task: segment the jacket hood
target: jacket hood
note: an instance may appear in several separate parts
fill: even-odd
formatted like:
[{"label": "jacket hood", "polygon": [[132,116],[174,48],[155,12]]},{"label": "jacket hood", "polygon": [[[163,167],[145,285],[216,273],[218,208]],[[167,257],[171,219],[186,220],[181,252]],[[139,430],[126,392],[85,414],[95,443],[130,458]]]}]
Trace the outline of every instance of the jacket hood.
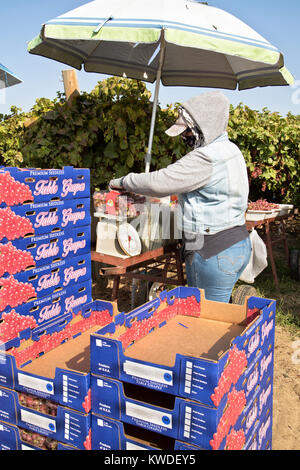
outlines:
[{"label": "jacket hood", "polygon": [[214,91],[212,92],[204,93],[196,97],[194,97],[182,104],[182,107],[190,114],[198,128],[202,131],[204,138],[204,144],[205,146],[210,144],[227,130],[229,118],[230,102],[226,96],[219,91]]}]

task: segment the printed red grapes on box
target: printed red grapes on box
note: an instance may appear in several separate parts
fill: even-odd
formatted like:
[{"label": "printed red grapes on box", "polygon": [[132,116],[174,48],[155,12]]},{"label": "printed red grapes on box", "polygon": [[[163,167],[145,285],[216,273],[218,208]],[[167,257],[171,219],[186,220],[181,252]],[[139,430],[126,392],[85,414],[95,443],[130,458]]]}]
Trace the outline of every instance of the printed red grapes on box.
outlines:
[{"label": "printed red grapes on box", "polygon": [[48,233],[50,232],[54,233],[62,229],[68,229],[80,226],[90,225],[90,198],[83,198],[78,200],[65,200],[53,201],[36,204],[25,204],[18,206],[0,208],[0,242],[3,243],[20,239],[25,237]]},{"label": "printed red grapes on box", "polygon": [[45,202],[53,200],[90,198],[90,169],[76,169],[72,167],[65,167],[61,169],[51,169],[45,170],[9,167],[0,167],[0,207],[21,205],[25,203],[32,203]]}]

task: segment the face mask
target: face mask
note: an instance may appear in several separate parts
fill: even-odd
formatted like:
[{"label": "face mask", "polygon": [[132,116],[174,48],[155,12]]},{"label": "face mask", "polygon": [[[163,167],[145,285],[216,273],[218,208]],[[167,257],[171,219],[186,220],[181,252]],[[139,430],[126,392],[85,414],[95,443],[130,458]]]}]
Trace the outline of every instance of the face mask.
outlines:
[{"label": "face mask", "polygon": [[183,142],[188,146],[191,148],[195,148],[196,138],[193,134],[191,135],[186,135],[185,132],[182,136]]}]

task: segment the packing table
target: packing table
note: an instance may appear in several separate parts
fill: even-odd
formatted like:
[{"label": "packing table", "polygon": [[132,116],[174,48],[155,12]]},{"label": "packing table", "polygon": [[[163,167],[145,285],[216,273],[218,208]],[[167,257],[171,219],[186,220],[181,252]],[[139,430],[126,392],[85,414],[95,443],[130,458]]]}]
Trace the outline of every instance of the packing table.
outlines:
[{"label": "packing table", "polygon": [[92,251],[91,256],[92,261],[98,262],[110,266],[101,268],[99,274],[103,276],[113,276],[112,301],[117,300],[121,276],[131,279],[138,279],[143,280],[176,286],[185,285],[182,263],[180,257],[180,249],[178,244],[170,244],[143,253],[139,255],[126,258],[121,258]]},{"label": "packing table", "polygon": [[[100,276],[108,276],[113,277],[113,284],[111,301],[115,301],[118,297],[120,280],[122,276],[129,279],[138,279],[150,282],[156,282],[168,285],[180,286],[185,284],[185,278],[182,263],[180,257],[180,250],[178,244],[170,244],[143,253],[139,255],[126,258],[121,258],[92,251],[91,256],[92,261],[100,263],[109,267],[102,267],[99,271]],[[289,250],[285,227],[287,221],[293,217],[293,213],[289,214],[255,221],[246,221],[246,226],[249,232],[255,228],[261,228],[263,231],[268,254],[270,260],[275,286],[278,293],[279,291],[279,284],[273,250],[273,246],[279,243],[283,243],[287,263],[289,264]],[[274,229],[277,229],[278,234],[275,239],[273,235]]]},{"label": "packing table", "polygon": [[[280,243],[283,243],[285,253],[285,257],[289,266],[289,250],[287,238],[286,233],[286,221],[293,218],[293,212],[287,215],[277,216],[266,219],[254,221],[246,221],[246,226],[249,232],[255,228],[261,228],[263,232],[267,249],[268,256],[270,260],[273,276],[274,281],[277,292],[279,292],[279,284],[273,250],[273,246],[274,246]],[[273,237],[274,230],[277,229],[277,234],[276,238]]]}]

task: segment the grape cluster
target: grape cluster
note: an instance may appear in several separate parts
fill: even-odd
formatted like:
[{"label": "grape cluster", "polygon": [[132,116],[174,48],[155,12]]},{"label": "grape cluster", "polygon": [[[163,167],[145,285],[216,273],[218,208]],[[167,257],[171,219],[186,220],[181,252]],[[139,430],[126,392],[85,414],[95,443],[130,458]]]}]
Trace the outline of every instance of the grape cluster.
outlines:
[{"label": "grape cluster", "polygon": [[90,429],[83,444],[86,450],[91,450],[91,429]]},{"label": "grape cluster", "polygon": [[25,270],[27,268],[35,265],[34,259],[30,252],[20,250],[14,247],[10,241],[6,244],[0,244],[0,278],[6,273],[13,275]]},{"label": "grape cluster", "polygon": [[23,442],[27,444],[38,448],[42,450],[57,450],[58,444],[58,442],[46,436],[44,436],[32,431],[19,428],[20,432],[20,437]]},{"label": "grape cluster", "polygon": [[220,446],[223,440],[228,434],[230,430],[236,423],[242,411],[246,404],[246,399],[244,390],[238,391],[234,388],[229,394],[227,404],[224,412],[219,422],[216,433],[214,433],[213,438],[210,442],[211,447],[215,450],[219,449]]},{"label": "grape cluster", "polygon": [[245,444],[245,435],[243,430],[236,431],[233,429],[227,437],[226,440],[226,450],[242,450]]},{"label": "grape cluster", "polygon": [[58,404],[55,403],[48,400],[44,398],[41,398],[37,396],[25,393],[18,393],[20,405],[34,410],[44,414],[45,414],[56,417],[57,413]]},{"label": "grape cluster", "polygon": [[248,210],[268,211],[270,211],[274,209],[278,209],[279,207],[279,205],[272,203],[271,203],[264,199],[261,199],[255,202],[250,202],[248,205]]},{"label": "grape cluster", "polygon": [[90,390],[89,388],[88,393],[85,397],[84,402],[82,402],[82,406],[86,413],[90,413],[89,412],[91,409],[91,388]]},{"label": "grape cluster", "polygon": [[18,281],[12,276],[0,279],[0,311],[4,311],[5,307],[10,307],[14,308],[26,302],[30,299],[36,297],[36,293],[34,287],[29,283],[22,283]]},{"label": "grape cluster", "polygon": [[17,205],[26,202],[33,201],[33,196],[31,191],[29,187],[25,184],[17,181],[11,176],[9,172],[0,173],[0,204],[4,203],[9,206]]},{"label": "grape cluster", "polygon": [[236,384],[239,378],[247,366],[247,359],[245,351],[240,351],[235,344],[234,346],[229,352],[228,358],[228,362],[222,373],[217,386],[214,390],[214,394],[211,395],[211,398],[215,406],[219,406],[220,403],[224,395],[229,392],[232,384]]},{"label": "grape cluster", "polygon": [[18,314],[15,310],[11,310],[11,311],[7,313],[3,313],[1,318],[0,325],[0,340],[4,342],[8,341],[18,336],[19,332],[20,332],[28,328],[36,328],[37,324],[33,316],[23,316]]},{"label": "grape cluster", "polygon": [[9,240],[14,240],[25,236],[26,235],[34,232],[33,226],[28,218],[17,215],[12,211],[10,207],[6,207],[8,208],[0,209],[0,240],[6,238]]},{"label": "grape cluster", "polygon": [[251,176],[254,180],[255,179],[262,175],[262,169],[258,167],[255,167],[252,173],[251,172]]}]

